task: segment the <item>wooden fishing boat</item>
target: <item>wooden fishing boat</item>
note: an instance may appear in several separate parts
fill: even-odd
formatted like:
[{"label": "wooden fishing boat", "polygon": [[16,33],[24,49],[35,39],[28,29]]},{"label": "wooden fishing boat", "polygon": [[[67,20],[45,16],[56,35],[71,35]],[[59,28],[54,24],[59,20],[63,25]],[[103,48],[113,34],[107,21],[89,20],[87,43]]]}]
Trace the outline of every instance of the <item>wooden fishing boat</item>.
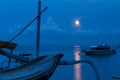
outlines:
[{"label": "wooden fishing boat", "polygon": [[[38,3],[38,14],[30,23],[26,25],[24,29],[14,36],[11,40],[7,41],[0,41],[0,54],[4,56],[8,57],[9,61],[8,59],[8,65],[5,67],[1,67],[0,70],[0,80],[48,80],[55,70],[58,65],[58,64],[60,60],[63,56],[63,54],[48,55],[44,56],[39,56],[39,51],[40,35],[40,15],[48,8],[46,7],[42,12],[40,8],[41,8],[41,1],[39,0]],[[36,20],[36,18],[38,22],[37,25],[38,25],[37,28],[36,46],[36,58],[33,59],[27,58],[23,56],[21,56],[14,54],[13,53],[14,47],[15,49],[17,45],[16,43],[12,43],[12,41],[16,38],[26,29],[27,29],[28,26]],[[15,59],[19,64],[19,66],[14,67],[10,67],[11,61],[11,59]],[[7,51],[5,50],[3,49],[8,49]],[[9,49],[10,51],[9,53],[8,51]]]},{"label": "wooden fishing boat", "polygon": [[54,72],[59,62],[63,55],[64,54],[55,54],[57,55],[52,55],[39,57],[24,64],[18,67],[12,68],[4,69],[0,71],[0,80],[48,80]]}]

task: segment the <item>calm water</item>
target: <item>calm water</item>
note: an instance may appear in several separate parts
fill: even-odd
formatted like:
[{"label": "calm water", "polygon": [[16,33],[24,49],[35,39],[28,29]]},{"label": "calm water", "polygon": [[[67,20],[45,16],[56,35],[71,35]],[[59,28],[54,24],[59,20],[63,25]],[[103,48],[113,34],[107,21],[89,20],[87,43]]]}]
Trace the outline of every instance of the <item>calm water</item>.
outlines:
[{"label": "calm water", "polygon": [[[43,45],[45,46],[41,46],[41,50],[40,55],[49,55],[53,54],[62,53],[64,54],[64,58],[63,56],[62,60],[87,60],[89,61],[94,65],[98,72],[100,79],[101,80],[115,80],[111,77],[114,75],[120,75],[120,48],[116,47],[112,47],[117,51],[117,54],[116,55],[106,56],[99,56],[101,57],[93,56],[86,56],[82,51],[81,53],[81,49],[86,49],[90,46],[73,45]],[[78,63],[80,64],[65,66],[58,66],[55,72],[50,79],[51,80],[97,80],[96,77],[96,76],[95,72],[93,68],[90,64],[86,63]],[[15,49],[19,52],[17,53],[23,53],[22,51],[24,51],[24,53],[30,53],[34,53],[35,48],[30,46],[29,47],[27,46],[22,47],[24,48],[20,47],[17,49]]]},{"label": "calm water", "polygon": [[[116,55],[106,56],[99,56],[101,57],[93,56],[86,56],[83,52],[82,54],[81,49],[85,49],[89,47],[88,46],[72,45],[67,45],[61,46],[63,45],[59,46],[61,45],[57,46],[48,46],[47,48],[43,47],[43,49],[40,49],[44,51],[41,51],[41,54],[45,52],[45,53],[50,54],[63,53],[64,55],[63,60],[89,60],[93,65],[94,63],[94,65],[98,72],[100,79],[101,80],[115,80],[111,77],[114,75],[120,75],[120,66],[119,62],[120,63],[119,59],[120,55],[120,48],[114,47],[113,47],[117,52],[117,54]],[[95,71],[94,71],[92,66],[90,64],[86,63],[79,63],[79,64],[68,66],[58,66],[54,74],[53,75],[50,79],[51,80],[97,80],[96,78]]]}]

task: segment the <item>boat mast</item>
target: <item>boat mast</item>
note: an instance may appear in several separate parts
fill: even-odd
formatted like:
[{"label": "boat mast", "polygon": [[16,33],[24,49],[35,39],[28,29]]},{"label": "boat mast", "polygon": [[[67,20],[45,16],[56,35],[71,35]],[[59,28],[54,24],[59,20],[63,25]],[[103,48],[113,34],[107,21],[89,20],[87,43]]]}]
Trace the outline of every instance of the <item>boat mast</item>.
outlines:
[{"label": "boat mast", "polygon": [[41,2],[42,1],[38,0],[38,12],[37,25],[37,35],[36,39],[37,37],[36,42],[36,57],[40,56],[39,55],[40,43],[40,22],[41,14],[40,16],[41,10]]}]

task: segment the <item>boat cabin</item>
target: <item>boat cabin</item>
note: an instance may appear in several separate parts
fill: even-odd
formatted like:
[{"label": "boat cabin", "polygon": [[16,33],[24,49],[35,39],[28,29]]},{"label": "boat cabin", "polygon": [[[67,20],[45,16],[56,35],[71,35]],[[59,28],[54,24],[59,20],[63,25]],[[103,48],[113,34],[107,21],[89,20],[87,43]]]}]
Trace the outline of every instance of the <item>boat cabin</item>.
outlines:
[{"label": "boat cabin", "polygon": [[108,45],[99,45],[97,46],[91,46],[91,48],[89,49],[94,50],[109,50],[110,48],[110,46]]}]

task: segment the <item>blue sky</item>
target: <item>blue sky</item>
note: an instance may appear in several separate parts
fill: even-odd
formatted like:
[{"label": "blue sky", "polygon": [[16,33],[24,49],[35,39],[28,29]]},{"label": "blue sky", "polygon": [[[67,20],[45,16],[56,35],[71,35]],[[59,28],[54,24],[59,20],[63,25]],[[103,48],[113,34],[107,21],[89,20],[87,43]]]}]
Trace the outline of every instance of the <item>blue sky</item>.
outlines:
[{"label": "blue sky", "polygon": [[[41,0],[42,2],[42,9],[47,6],[48,6],[48,8],[44,14],[42,15],[41,22],[41,43],[44,44],[62,44],[60,43],[67,44],[77,44],[96,43],[94,42],[101,43],[119,43],[120,31],[120,5],[120,1],[118,0],[51,0]],[[39,0],[1,0],[0,3],[0,25],[1,27],[0,32],[0,36],[2,36],[0,40],[8,40],[18,32],[31,20],[37,15],[37,1]],[[30,28],[19,37],[15,41],[15,42],[20,41],[20,38],[23,42],[23,43],[35,41],[35,33],[36,27],[35,23],[30,26]],[[76,20],[74,19],[79,19],[81,24],[80,27],[76,28],[73,24],[73,20]]]}]

